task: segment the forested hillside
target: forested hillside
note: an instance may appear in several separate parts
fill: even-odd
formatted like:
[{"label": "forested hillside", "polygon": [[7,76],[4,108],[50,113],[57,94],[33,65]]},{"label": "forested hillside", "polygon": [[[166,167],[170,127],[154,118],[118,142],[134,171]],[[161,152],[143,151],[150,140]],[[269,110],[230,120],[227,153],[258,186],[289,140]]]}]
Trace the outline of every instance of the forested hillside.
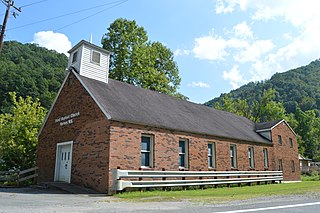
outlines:
[{"label": "forested hillside", "polygon": [[[278,102],[282,102],[288,114],[289,113],[294,113],[298,107],[305,111],[313,109],[316,109],[317,115],[320,115],[320,60],[317,60],[310,63],[309,65],[301,67],[282,73],[278,73],[274,75],[270,79],[263,82],[249,83],[243,86],[238,89],[232,91],[228,94],[230,98],[237,99],[239,98],[247,100],[249,104],[255,101],[260,101],[263,93],[266,90],[272,88],[276,90],[276,96],[275,100]],[[219,97],[211,100],[205,103],[205,105],[212,106],[217,102],[221,101],[221,98],[227,94],[223,94]]]},{"label": "forested hillside", "polygon": [[221,96],[210,101],[204,104],[223,110],[228,111],[248,118],[256,122],[263,122],[277,120],[286,119],[297,134],[300,155],[301,154],[314,160],[320,161],[320,60],[316,60],[308,65],[282,73],[278,73],[272,76],[272,78],[263,82],[250,83],[239,88],[227,94],[222,94]]},{"label": "forested hillside", "polygon": [[67,65],[67,59],[66,55],[40,47],[35,44],[24,44],[14,41],[8,41],[10,42],[5,42],[0,56],[0,113],[8,111],[8,107],[12,105],[10,95],[9,97],[9,92],[16,92],[17,96],[39,98],[41,103],[45,108],[49,108],[64,78]]}]

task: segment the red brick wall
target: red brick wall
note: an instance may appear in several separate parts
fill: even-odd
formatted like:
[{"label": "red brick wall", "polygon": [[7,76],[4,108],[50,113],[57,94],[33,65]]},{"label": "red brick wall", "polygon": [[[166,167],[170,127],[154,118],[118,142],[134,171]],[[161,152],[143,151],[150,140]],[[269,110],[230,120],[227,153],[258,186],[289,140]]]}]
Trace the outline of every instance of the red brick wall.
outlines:
[{"label": "red brick wall", "polygon": [[[64,86],[39,137],[39,143],[37,153],[37,164],[39,168],[39,175],[38,182],[49,182],[54,180],[55,163],[56,153],[56,144],[62,142],[73,141],[72,169],[71,174],[71,183],[73,183],[91,188],[101,192],[106,192],[108,179],[109,141],[109,123],[94,101],[73,74],[71,73]],[[81,114],[73,119],[73,123],[61,127],[59,123],[54,120],[60,117],[68,115],[77,112]]]},{"label": "red brick wall", "polygon": [[[296,137],[289,127],[288,127],[284,121],[272,129],[272,139],[273,143],[272,154],[272,167],[274,170],[278,170],[279,163],[278,160],[282,158],[282,164],[283,170],[284,180],[291,181],[296,180],[300,180],[300,171],[298,155],[298,146]],[[281,135],[282,141],[282,145],[278,144],[278,135]],[[294,172],[292,172],[291,161],[293,160],[294,162],[294,168],[295,166]],[[292,138],[293,143],[293,147],[291,149],[290,145],[289,138]]]},{"label": "red brick wall", "polygon": [[[268,148],[269,166],[266,170],[277,170],[278,159],[282,159],[285,180],[299,180],[300,173],[296,138],[287,126],[282,124],[273,129],[272,136],[275,141],[273,146],[197,134],[174,131],[146,126],[112,121],[108,121],[94,101],[73,74],[70,75],[39,137],[38,154],[37,163],[39,167],[39,182],[54,181],[54,176],[56,149],[56,144],[68,141],[74,141],[72,161],[71,182],[80,185],[94,189],[100,192],[112,192],[112,179],[111,170],[119,167],[123,169],[140,169],[141,147],[141,134],[153,135],[154,141],[154,160],[152,169],[159,170],[179,170],[179,139],[187,139],[189,146],[188,170],[199,171],[209,170],[207,159],[207,144],[213,141],[216,145],[216,168],[211,170],[223,171],[228,170],[249,170],[248,150],[249,146],[254,146],[254,154],[255,166],[253,170],[264,170],[263,148]],[[81,115],[75,117],[72,124],[61,126],[54,119],[77,112]],[[230,150],[230,144],[236,144],[237,150],[237,169],[231,169]],[[277,145],[277,134],[282,134],[283,145]],[[295,161],[295,172],[291,172],[291,160]],[[289,140],[290,136],[293,140],[294,147],[290,149]]]},{"label": "red brick wall", "polygon": [[[270,164],[272,145],[267,145],[255,144],[247,142],[228,139],[223,139],[215,137],[167,130],[158,128],[154,128],[146,126],[111,121],[110,138],[109,189],[111,190],[112,183],[111,170],[116,168],[137,170],[140,169],[141,157],[141,135],[145,134],[154,136],[154,160],[152,169],[157,170],[179,170],[179,138],[187,139],[189,142],[189,170],[199,171],[200,170],[205,171],[209,170],[207,159],[208,152],[207,144],[211,142],[216,142],[216,164],[217,166],[215,170],[220,171],[231,170],[230,149],[230,144],[236,144],[237,148],[237,168],[232,170],[249,170],[248,150],[249,146],[254,146],[254,152],[255,168],[252,170],[265,170],[263,158],[263,148],[267,148],[269,155],[269,166]],[[270,166],[267,170],[273,170]]]}]

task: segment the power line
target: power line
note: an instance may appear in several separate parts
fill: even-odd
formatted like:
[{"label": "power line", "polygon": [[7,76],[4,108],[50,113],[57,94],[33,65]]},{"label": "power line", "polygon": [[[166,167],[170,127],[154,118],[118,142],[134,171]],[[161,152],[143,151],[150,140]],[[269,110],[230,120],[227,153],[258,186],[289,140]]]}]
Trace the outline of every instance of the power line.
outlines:
[{"label": "power line", "polygon": [[54,30],[55,31],[57,31],[65,28],[78,23],[82,21],[92,17],[101,13],[107,10],[111,9],[124,3],[128,1],[129,0],[123,0],[123,1],[117,4],[102,10],[95,13],[84,18],[80,19],[79,20],[72,23],[68,24],[64,26]]},{"label": "power line", "polygon": [[[123,1],[123,0],[119,1],[115,1],[113,2],[100,5],[89,8],[84,9],[77,11],[53,17],[45,19],[31,23],[23,25],[8,29],[6,31],[14,30],[29,26],[44,22],[60,18],[72,15],[83,12],[95,9],[101,7],[113,4],[116,4],[113,6],[117,6],[127,1],[129,0],[127,0]],[[117,4],[115,3],[119,3]]]},{"label": "power line", "polygon": [[44,2],[48,1],[50,0],[43,0],[36,2],[25,5],[21,6],[21,8],[27,7],[30,6]]}]

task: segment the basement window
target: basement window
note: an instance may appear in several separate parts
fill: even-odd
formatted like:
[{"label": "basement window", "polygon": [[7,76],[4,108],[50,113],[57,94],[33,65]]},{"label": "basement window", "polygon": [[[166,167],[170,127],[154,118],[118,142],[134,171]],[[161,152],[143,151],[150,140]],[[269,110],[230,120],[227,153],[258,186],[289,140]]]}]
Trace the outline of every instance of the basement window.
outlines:
[{"label": "basement window", "polygon": [[91,58],[91,62],[96,64],[99,65],[100,65],[100,61],[101,55],[100,53],[96,51],[92,51]]},{"label": "basement window", "polygon": [[153,137],[149,135],[142,135],[141,138],[141,167],[152,167],[153,163]]}]

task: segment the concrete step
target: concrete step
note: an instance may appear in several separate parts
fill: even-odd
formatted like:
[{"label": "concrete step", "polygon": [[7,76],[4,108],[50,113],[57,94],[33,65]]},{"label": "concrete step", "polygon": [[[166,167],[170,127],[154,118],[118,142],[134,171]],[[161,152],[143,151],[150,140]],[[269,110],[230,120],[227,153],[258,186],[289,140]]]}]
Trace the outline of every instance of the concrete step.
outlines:
[{"label": "concrete step", "polygon": [[96,195],[105,195],[101,193],[100,193],[88,188],[82,187],[77,185],[64,182],[46,182],[41,184],[41,186],[45,188],[55,188],[64,191],[68,193],[75,194],[79,194]]}]

